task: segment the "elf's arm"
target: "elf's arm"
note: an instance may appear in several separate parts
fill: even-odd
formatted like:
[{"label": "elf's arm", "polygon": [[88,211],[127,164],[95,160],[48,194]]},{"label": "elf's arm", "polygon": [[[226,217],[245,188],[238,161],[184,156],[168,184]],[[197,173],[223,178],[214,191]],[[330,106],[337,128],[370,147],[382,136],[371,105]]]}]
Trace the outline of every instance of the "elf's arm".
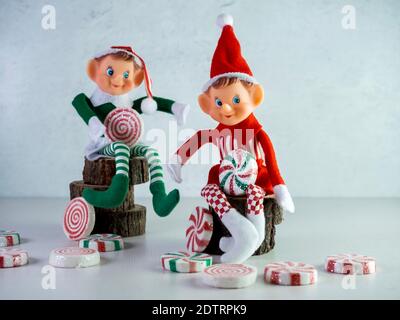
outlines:
[{"label": "elf's arm", "polygon": [[72,102],[72,104],[80,116],[83,120],[89,127],[89,135],[91,139],[95,141],[104,135],[105,129],[103,123],[99,119],[95,113],[92,106],[90,99],[83,93],[76,96]]},{"label": "elf's arm", "polygon": [[181,169],[186,163],[204,144],[212,142],[213,136],[213,130],[199,130],[190,138],[183,144],[178,149],[174,154],[170,160],[170,163],[167,165],[168,171],[173,179],[178,183],[182,182],[181,173]]},{"label": "elf's arm", "polygon": [[156,112],[154,111],[159,111],[171,114],[176,118],[178,125],[182,125],[185,124],[188,113],[191,107],[187,104],[180,103],[173,100],[160,97],[152,96],[156,104],[147,103],[148,99],[145,99],[148,97],[143,97],[133,101],[133,107],[137,112],[141,113],[150,114]]},{"label": "elf's arm", "polygon": [[270,139],[264,130],[260,130],[257,135],[257,139],[260,143],[262,147],[265,156],[265,160],[268,172],[273,188],[276,199],[279,205],[289,212],[294,212],[295,210],[294,204],[290,194],[286,185],[285,184],[283,179],[280,174],[274,150],[272,143]]}]

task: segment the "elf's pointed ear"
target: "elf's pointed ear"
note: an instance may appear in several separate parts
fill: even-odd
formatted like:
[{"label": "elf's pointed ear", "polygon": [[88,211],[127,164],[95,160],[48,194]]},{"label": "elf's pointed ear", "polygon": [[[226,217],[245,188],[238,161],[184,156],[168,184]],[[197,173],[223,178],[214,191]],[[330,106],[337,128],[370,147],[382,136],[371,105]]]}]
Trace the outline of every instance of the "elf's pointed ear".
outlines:
[{"label": "elf's pointed ear", "polygon": [[142,68],[137,70],[136,70],[134,74],[134,83],[136,87],[140,86],[144,79],[144,69]]},{"label": "elf's pointed ear", "polygon": [[254,84],[251,91],[251,97],[254,107],[257,107],[263,102],[264,98],[264,91],[263,87],[259,84]]},{"label": "elf's pointed ear", "polygon": [[87,65],[87,69],[86,69],[88,77],[93,81],[95,82],[97,69],[98,67],[98,62],[94,59],[90,59]]},{"label": "elf's pointed ear", "polygon": [[198,104],[199,104],[201,108],[204,113],[209,114],[210,108],[210,98],[208,94],[204,93],[203,93],[198,96]]}]

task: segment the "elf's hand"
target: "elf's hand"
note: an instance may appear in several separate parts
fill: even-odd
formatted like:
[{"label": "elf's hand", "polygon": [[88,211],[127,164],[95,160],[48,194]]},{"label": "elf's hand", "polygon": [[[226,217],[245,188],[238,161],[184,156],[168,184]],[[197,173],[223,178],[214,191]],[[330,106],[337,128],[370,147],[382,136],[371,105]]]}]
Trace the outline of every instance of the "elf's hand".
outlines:
[{"label": "elf's hand", "polygon": [[286,211],[293,213],[295,212],[295,207],[291,196],[286,185],[282,184],[273,187],[273,192],[274,190],[275,197],[279,205]]},{"label": "elf's hand", "polygon": [[179,126],[184,125],[186,122],[187,117],[190,110],[190,106],[191,105],[177,102],[174,102],[172,106],[172,112]]},{"label": "elf's hand", "polygon": [[183,181],[181,175],[182,164],[181,159],[179,155],[174,154],[170,159],[168,164],[167,165],[167,170],[172,179],[178,183],[180,183]]},{"label": "elf's hand", "polygon": [[105,134],[105,127],[101,122],[96,116],[94,116],[90,118],[88,122],[89,132],[89,137],[92,139],[90,140],[96,141]]}]

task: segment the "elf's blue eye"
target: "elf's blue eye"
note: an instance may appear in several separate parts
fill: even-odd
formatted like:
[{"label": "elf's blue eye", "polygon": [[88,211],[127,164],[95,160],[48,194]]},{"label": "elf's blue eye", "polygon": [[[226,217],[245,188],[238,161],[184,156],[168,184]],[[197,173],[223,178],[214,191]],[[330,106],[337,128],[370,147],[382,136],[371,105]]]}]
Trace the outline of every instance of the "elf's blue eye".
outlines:
[{"label": "elf's blue eye", "polygon": [[216,98],[215,101],[215,103],[217,107],[221,107],[223,103],[222,102],[219,98]]},{"label": "elf's blue eye", "polygon": [[106,72],[108,76],[112,76],[114,73],[113,69],[110,67],[108,67],[106,71]]},{"label": "elf's blue eye", "polygon": [[234,96],[232,100],[233,104],[237,104],[240,103],[240,99],[239,96]]},{"label": "elf's blue eye", "polygon": [[128,79],[129,75],[129,73],[130,72],[126,71],[123,73],[123,77],[126,79]]}]

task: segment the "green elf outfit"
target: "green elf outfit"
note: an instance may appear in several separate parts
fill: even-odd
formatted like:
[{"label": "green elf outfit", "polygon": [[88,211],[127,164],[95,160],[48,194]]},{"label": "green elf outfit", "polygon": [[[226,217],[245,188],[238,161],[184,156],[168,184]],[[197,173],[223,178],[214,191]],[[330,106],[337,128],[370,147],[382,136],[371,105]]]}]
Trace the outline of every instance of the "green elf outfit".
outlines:
[{"label": "green elf outfit", "polygon": [[150,191],[153,197],[152,202],[156,214],[162,217],[167,216],[175,207],[179,201],[179,191],[175,189],[167,194],[165,188],[162,165],[157,150],[142,143],[130,147],[122,142],[111,142],[104,134],[104,127],[103,123],[108,114],[117,107],[131,107],[140,114],[145,113],[150,114],[157,110],[174,115],[179,125],[184,123],[189,110],[189,105],[178,103],[172,100],[153,96],[151,90],[151,82],[143,60],[129,47],[112,47],[94,57],[99,57],[120,51],[124,51],[134,57],[139,58],[144,69],[147,96],[133,101],[129,98],[128,94],[117,96],[110,95],[97,88],[89,99],[83,92],[79,94],[73,99],[72,104],[85,123],[89,126],[90,141],[85,150],[85,157],[89,160],[95,160],[101,157],[114,157],[116,162],[116,172],[108,189],[104,191],[99,191],[88,188],[84,189],[82,196],[88,203],[96,207],[107,208],[113,208],[122,204],[127,194],[129,183],[129,157],[134,156],[146,157],[149,165],[150,183]]}]

